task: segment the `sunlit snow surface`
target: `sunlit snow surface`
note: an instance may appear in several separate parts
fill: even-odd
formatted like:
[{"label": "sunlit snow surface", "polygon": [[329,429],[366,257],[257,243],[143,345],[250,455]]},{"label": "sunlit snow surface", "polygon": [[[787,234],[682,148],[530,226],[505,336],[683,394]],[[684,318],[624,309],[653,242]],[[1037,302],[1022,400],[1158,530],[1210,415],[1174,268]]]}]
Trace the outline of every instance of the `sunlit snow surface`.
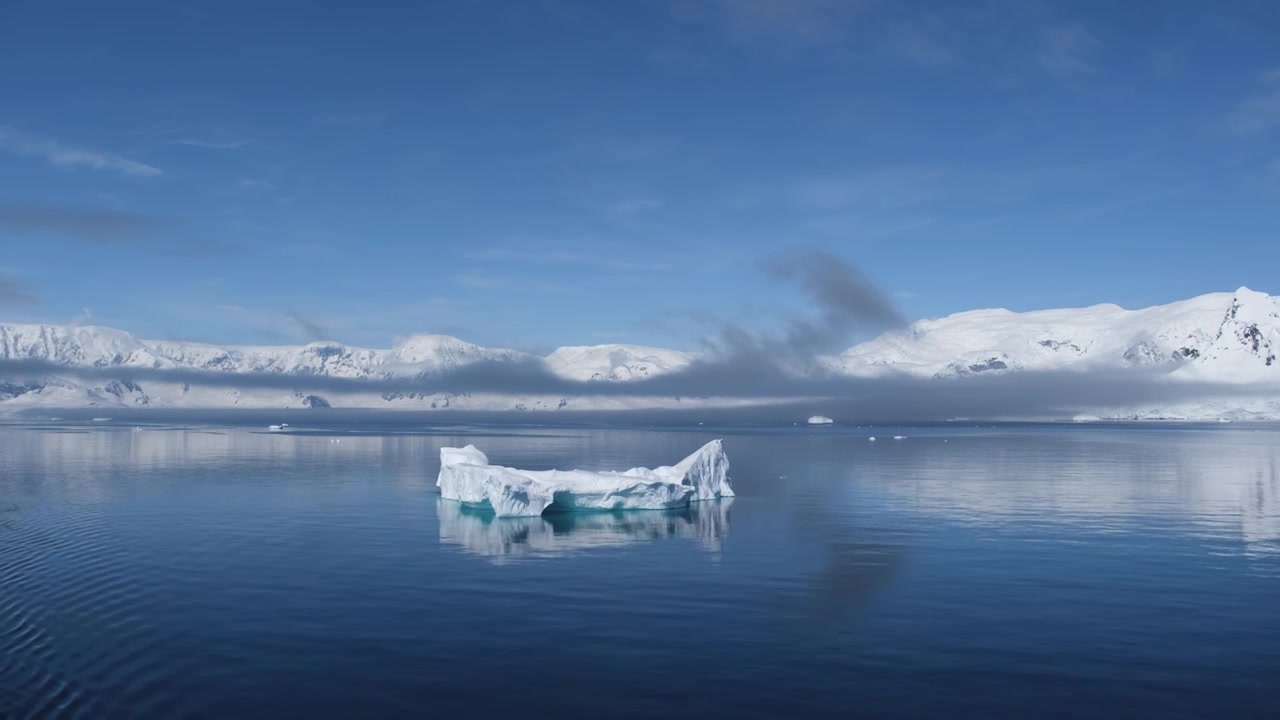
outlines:
[{"label": "sunlit snow surface", "polygon": [[674,466],[599,472],[576,470],[530,471],[491,465],[486,455],[473,445],[460,448],[441,448],[441,468],[436,482],[444,499],[458,501],[475,508],[491,510],[499,517],[525,517],[541,515],[544,511],[607,510],[657,510],[687,507],[691,502],[734,496],[728,477],[729,462],[719,439],[709,442]]}]

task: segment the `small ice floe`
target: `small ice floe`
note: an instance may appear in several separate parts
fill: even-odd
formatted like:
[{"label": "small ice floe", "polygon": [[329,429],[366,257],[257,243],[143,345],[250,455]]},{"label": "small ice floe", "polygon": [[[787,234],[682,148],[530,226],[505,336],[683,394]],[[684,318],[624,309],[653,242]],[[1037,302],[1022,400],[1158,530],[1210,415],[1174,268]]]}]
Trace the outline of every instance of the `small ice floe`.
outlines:
[{"label": "small ice floe", "polygon": [[903,435],[897,435],[893,436],[894,441],[895,440],[903,440],[907,438],[907,436]]},{"label": "small ice floe", "polygon": [[444,499],[460,501],[465,505],[494,512],[499,517],[539,516],[545,511],[670,509],[688,507],[691,502],[734,496],[728,477],[729,464],[720,440],[713,440],[674,466],[599,472],[575,470],[530,471],[491,465],[486,455],[474,446],[441,449],[441,468],[436,482]]},{"label": "small ice floe", "polygon": [[107,417],[96,417],[92,418],[92,422],[108,422],[113,418]]},{"label": "small ice floe", "polygon": [[280,432],[285,430],[289,427],[288,423],[283,423],[281,424],[277,424],[269,425],[267,429],[270,432]]},{"label": "small ice floe", "polygon": [[877,438],[875,436],[871,436],[867,438],[869,439],[868,440],[873,442],[876,441]]},{"label": "small ice floe", "polygon": [[835,421],[831,418],[819,415],[815,415],[808,418],[807,424],[812,425],[824,425],[831,424]]}]

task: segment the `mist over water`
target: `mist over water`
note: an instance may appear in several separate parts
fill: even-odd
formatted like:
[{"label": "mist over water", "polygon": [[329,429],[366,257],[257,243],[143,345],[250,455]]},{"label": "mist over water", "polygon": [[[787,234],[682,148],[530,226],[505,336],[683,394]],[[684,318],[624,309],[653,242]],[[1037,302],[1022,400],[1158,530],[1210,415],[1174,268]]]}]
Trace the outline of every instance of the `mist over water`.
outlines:
[{"label": "mist over water", "polygon": [[[340,417],[279,434],[231,424],[52,423],[0,426],[0,717],[521,716],[545,707],[570,716],[650,717],[675,706],[675,716],[816,717],[858,712],[891,717],[1273,717],[1280,706],[1273,689],[1280,670],[1280,623],[1274,612],[1280,567],[1280,432],[1266,427],[1048,426],[791,427],[755,425],[630,428],[388,422]],[[496,463],[532,469],[609,469],[670,463],[713,437],[724,437],[737,499],[677,511],[499,519],[441,500],[433,490],[440,447],[475,443]]]}]

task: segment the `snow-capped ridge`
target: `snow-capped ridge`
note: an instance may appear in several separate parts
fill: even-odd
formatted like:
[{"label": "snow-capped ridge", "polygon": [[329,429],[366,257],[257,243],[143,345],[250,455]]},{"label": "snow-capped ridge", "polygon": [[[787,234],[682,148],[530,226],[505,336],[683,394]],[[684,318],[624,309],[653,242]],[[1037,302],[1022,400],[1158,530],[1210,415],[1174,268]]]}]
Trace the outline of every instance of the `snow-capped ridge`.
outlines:
[{"label": "snow-capped ridge", "polygon": [[[1268,373],[1249,367],[1240,356],[1244,347],[1264,362],[1277,343],[1269,333],[1280,327],[1276,298],[1243,288],[1233,293],[1213,293],[1178,302],[1130,311],[1114,304],[1098,304],[1083,308],[1014,312],[1002,309],[969,311],[935,319],[922,320],[846,350],[834,360],[842,370],[861,375],[894,372],[940,378],[1034,370],[1088,370],[1144,367],[1203,380],[1234,382],[1263,380]],[[1280,372],[1270,377],[1280,381]]]},{"label": "snow-capped ridge", "polygon": [[[1235,292],[1210,294],[1132,311],[1110,303],[1081,308],[1015,312],[1005,309],[975,310],[919,321],[833,355],[801,363],[791,356],[777,359],[782,371],[799,376],[842,374],[858,377],[896,376],[947,379],[1036,371],[1140,370],[1169,380],[1247,386],[1244,393],[1232,389],[1226,397],[1158,408],[1079,408],[1079,414],[1103,417],[1177,417],[1280,418],[1280,299],[1241,286]],[[560,347],[544,358],[514,350],[484,347],[447,335],[409,335],[383,350],[328,341],[289,346],[222,345],[170,340],[147,340],[111,327],[0,324],[0,361],[36,361],[66,368],[183,370],[234,375],[270,375],[380,380],[432,378],[476,362],[540,364],[557,377],[580,382],[628,383],[680,372],[703,358],[696,353],[620,343]],[[0,380],[0,412],[33,407],[151,406],[196,408],[333,406],[420,409],[468,408],[494,410],[615,409],[687,406],[697,398],[637,398],[614,394],[516,397],[498,394],[433,392],[429,389],[385,392],[355,389],[333,396],[253,383],[218,382],[203,386],[157,379],[129,381],[126,371],[118,379],[50,370],[41,377],[6,377]]]}]

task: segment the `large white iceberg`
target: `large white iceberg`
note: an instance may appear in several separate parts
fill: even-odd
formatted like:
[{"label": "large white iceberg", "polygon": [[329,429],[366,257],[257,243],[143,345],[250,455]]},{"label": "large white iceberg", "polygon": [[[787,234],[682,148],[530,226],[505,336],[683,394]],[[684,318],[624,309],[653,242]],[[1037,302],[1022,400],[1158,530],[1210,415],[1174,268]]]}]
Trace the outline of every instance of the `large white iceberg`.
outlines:
[{"label": "large white iceberg", "polygon": [[526,471],[489,464],[487,456],[474,446],[441,449],[441,469],[436,483],[445,499],[459,501],[470,507],[492,510],[497,517],[539,516],[545,511],[669,509],[687,507],[691,502],[735,496],[728,477],[729,463],[720,440],[713,440],[674,466],[599,472],[572,470]]}]

